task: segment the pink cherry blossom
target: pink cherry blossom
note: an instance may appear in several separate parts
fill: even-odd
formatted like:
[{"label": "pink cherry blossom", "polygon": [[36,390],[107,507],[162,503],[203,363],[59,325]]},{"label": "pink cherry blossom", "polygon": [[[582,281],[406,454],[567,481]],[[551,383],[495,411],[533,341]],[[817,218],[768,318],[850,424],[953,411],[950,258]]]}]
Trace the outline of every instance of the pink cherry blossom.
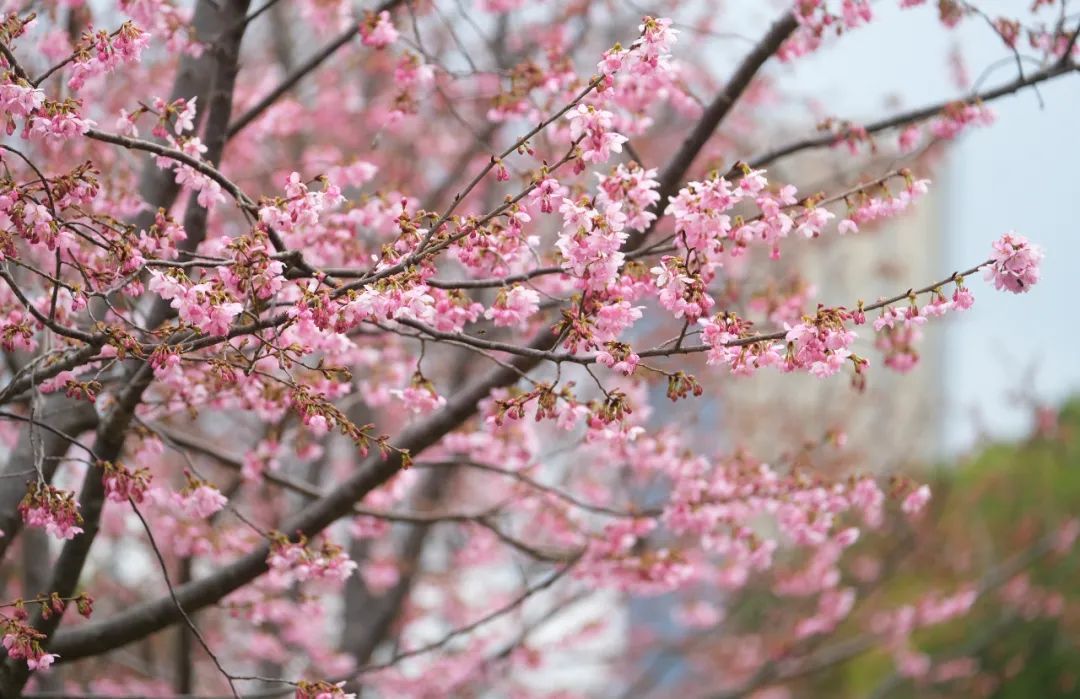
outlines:
[{"label": "pink cherry blossom", "polygon": [[[361,687],[380,697],[625,695],[659,649],[682,669],[653,692],[796,696],[819,678],[788,675],[851,640],[927,692],[967,691],[987,678],[949,645],[955,621],[978,626],[998,606],[1019,621],[1068,618],[1073,601],[1040,573],[1069,553],[1080,527],[1048,511],[979,553],[947,547],[959,500],[941,501],[941,523],[925,515],[931,492],[885,453],[885,437],[905,438],[903,419],[874,424],[869,406],[911,378],[881,375],[918,367],[923,333],[974,302],[974,271],[908,276],[918,240],[900,238],[888,265],[860,264],[882,225],[919,210],[954,138],[992,123],[994,100],[1053,78],[1069,82],[1077,21],[1047,4],[968,24],[1035,61],[1019,83],[965,86],[950,101],[902,106],[866,95],[885,111],[864,123],[846,120],[831,93],[788,78],[778,64],[842,43],[869,23],[904,30],[869,0],[802,0],[779,8],[761,32],[720,11],[641,17],[633,3],[482,0],[473,6],[388,0],[357,16],[347,0],[264,3],[63,0],[0,16],[0,126],[0,346],[8,356],[0,383],[2,475],[0,636],[5,650],[4,692],[18,695],[52,688],[34,674],[65,663],[63,692],[99,696],[173,696],[188,677],[204,695],[282,688],[302,699],[341,699]],[[1009,232],[980,266],[996,288],[1022,293],[1038,280],[1042,249]],[[946,29],[980,15],[965,3],[900,1]],[[1018,550],[1047,552],[1035,569],[983,580]],[[1067,436],[1055,409],[1038,406],[1038,447]],[[926,569],[901,590],[910,551]],[[765,615],[741,613],[753,600],[767,600]],[[21,563],[41,562],[30,588]],[[186,634],[200,652],[175,653]]]},{"label": "pink cherry blossom", "polygon": [[901,507],[904,512],[909,515],[915,515],[921,512],[930,499],[931,493],[928,486],[922,485],[917,488],[905,497]]},{"label": "pink cherry blossom", "polygon": [[1009,231],[993,244],[993,254],[990,261],[984,268],[984,275],[987,280],[993,282],[996,289],[1009,291],[1013,293],[1025,293],[1039,281],[1040,272],[1039,265],[1043,257],[1043,251],[1039,246],[1033,245],[1025,238]]},{"label": "pink cherry blossom", "polygon": [[485,311],[485,317],[493,320],[495,326],[506,327],[512,326],[523,327],[531,316],[537,312],[540,300],[540,294],[532,289],[520,285],[516,285],[508,289],[501,290],[494,305]]},{"label": "pink cherry blossom", "polygon": [[376,16],[370,14],[360,26],[360,31],[364,45],[379,49],[383,49],[398,40],[398,33],[391,21],[389,11],[382,11]]}]

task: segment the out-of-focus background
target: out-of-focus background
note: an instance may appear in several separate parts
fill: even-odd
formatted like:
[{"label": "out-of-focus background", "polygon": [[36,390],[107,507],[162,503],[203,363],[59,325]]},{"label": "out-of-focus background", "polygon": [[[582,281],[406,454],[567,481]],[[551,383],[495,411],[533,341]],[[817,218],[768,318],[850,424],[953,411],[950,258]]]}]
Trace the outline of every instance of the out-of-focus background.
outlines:
[{"label": "out-of-focus background", "polygon": [[[1080,334],[1072,304],[1080,295],[1080,275],[1071,268],[1080,253],[1080,137],[1080,90],[1074,77],[1065,77],[993,102],[996,124],[970,130],[946,149],[932,176],[931,193],[910,213],[869,234],[803,245],[787,264],[815,287],[816,302],[847,306],[934,282],[987,258],[992,240],[1011,229],[1045,248],[1041,283],[1025,295],[1002,294],[976,276],[967,281],[977,300],[972,310],[927,324],[919,366],[901,377],[880,365],[880,356],[865,341],[860,353],[876,363],[865,394],[856,394],[844,383],[789,376],[741,378],[738,388],[700,417],[702,439],[719,423],[727,446],[741,446],[766,459],[800,441],[810,444],[834,424],[845,429],[855,468],[914,473],[933,487],[935,508],[912,539],[916,542],[880,590],[886,600],[914,596],[971,576],[968,567],[993,560],[1020,561],[1031,555],[1030,533],[1076,515],[1080,410],[1074,397],[1080,392]],[[895,2],[874,4],[875,21],[789,66],[772,67],[769,75],[784,98],[771,106],[778,114],[774,147],[811,134],[825,116],[865,124],[901,111],[965,96],[975,83],[983,91],[1017,78],[1016,60],[986,23],[968,21],[944,31],[933,11],[901,10]],[[885,654],[873,654],[792,688],[798,697],[1077,696],[1076,647],[1075,585],[1076,555],[1062,561],[1033,564],[994,593],[994,608],[943,627],[920,648],[944,665],[1002,668],[1002,683],[947,685],[935,689],[899,678]],[[727,3],[725,9],[742,23],[714,41],[719,65],[733,65],[778,14],[775,4]],[[646,653],[647,669],[626,695],[661,696],[695,673],[693,651],[676,660]],[[839,149],[776,163],[769,178],[806,183],[843,177],[847,152]],[[636,603],[632,616],[672,643],[686,643],[686,635],[669,631],[670,601],[658,600]],[[740,600],[732,625],[767,618],[770,599],[764,593],[755,608],[753,597]],[[1022,16],[1032,4],[1023,0],[979,2],[989,16]],[[887,558],[888,541],[869,544]],[[774,429],[759,428],[764,415]]]},{"label": "out-of-focus background", "polygon": [[[1025,296],[1003,295],[976,281],[971,284],[977,300],[973,312],[949,318],[940,341],[924,347],[925,366],[915,370],[924,380],[912,382],[912,389],[937,393],[910,400],[926,408],[926,434],[939,456],[969,450],[979,437],[1017,438],[1032,428],[1031,400],[1057,404],[1080,389],[1080,334],[1071,305],[1080,295],[1080,275],[1072,268],[1080,253],[1080,178],[1076,169],[1080,158],[1080,89],[1068,76],[993,102],[998,121],[988,129],[973,129],[952,145],[934,185],[933,210],[907,219],[880,236],[880,252],[913,258],[911,285],[942,277],[988,255],[989,242],[1007,230],[1015,230],[1046,249],[1042,282]],[[986,24],[965,21],[952,31],[943,31],[933,12],[900,10],[897,3],[875,3],[876,20],[783,72],[784,88],[816,97],[832,114],[864,123],[889,114],[898,106],[912,108],[961,95],[953,74],[954,55],[959,57],[972,83],[983,77],[983,89],[1014,80],[1018,67],[999,39]],[[988,15],[1021,16],[1030,3],[1020,0],[999,0],[979,4]],[[791,122],[803,124],[803,133],[813,130],[816,114],[794,114]],[[769,21],[767,7],[750,12],[762,27]]]},{"label": "out-of-focus background", "polygon": [[[934,281],[988,256],[990,242],[1011,229],[1044,247],[1043,281],[1026,295],[999,294],[979,279],[970,279],[976,307],[928,328],[920,365],[905,380],[895,381],[876,371],[879,391],[870,386],[877,424],[893,426],[889,438],[914,445],[916,459],[936,459],[965,453],[983,439],[1014,439],[1030,431],[1036,404],[1058,405],[1080,389],[1080,337],[1071,303],[1080,296],[1080,275],[1070,268],[1080,254],[1080,178],[1076,172],[1080,153],[1080,93],[1075,80],[1066,77],[994,101],[997,122],[986,129],[972,129],[951,145],[933,178],[932,197],[919,202],[918,211],[877,232],[871,241],[845,241],[808,253],[816,258],[810,276],[825,304],[847,304]],[[984,90],[1017,78],[1015,59],[988,24],[965,21],[952,31],[943,28],[932,11],[901,10],[898,3],[875,3],[875,21],[832,43],[826,48],[772,74],[787,95],[802,94],[820,110],[790,107],[796,100],[785,100],[782,143],[793,135],[812,134],[816,123],[826,116],[866,123],[892,113],[963,96],[974,82]],[[770,5],[736,6],[733,2],[728,10],[745,20],[733,35],[716,41],[718,60],[733,64],[752,37],[758,36],[776,14]],[[979,3],[988,16],[1022,16],[1030,2],[1007,0]],[[821,404],[841,395],[808,383],[795,399]],[[785,376],[783,389],[788,397],[794,393]],[[765,390],[758,403],[776,398]]]}]

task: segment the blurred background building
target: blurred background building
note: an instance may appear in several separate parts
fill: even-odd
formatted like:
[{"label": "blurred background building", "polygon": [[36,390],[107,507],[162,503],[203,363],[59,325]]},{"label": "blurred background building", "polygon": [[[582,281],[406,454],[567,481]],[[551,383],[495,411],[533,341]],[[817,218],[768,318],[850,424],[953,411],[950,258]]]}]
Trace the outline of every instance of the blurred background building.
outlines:
[{"label": "blurred background building", "polygon": [[[943,432],[939,417],[944,393],[943,376],[944,329],[941,323],[927,323],[918,347],[920,360],[912,370],[902,374],[883,366],[881,353],[873,347],[874,333],[870,325],[877,314],[868,314],[868,324],[859,330],[855,353],[871,362],[865,391],[852,388],[850,367],[827,379],[765,371],[751,377],[734,377],[725,383],[718,419],[730,448],[742,448],[764,460],[779,457],[778,451],[840,437],[854,467],[890,471],[931,461],[941,452]],[[817,305],[854,307],[859,299],[869,303],[947,277],[952,270],[945,258],[944,202],[941,188],[934,187],[902,216],[842,237],[831,232],[815,240],[788,239],[780,263],[766,266],[778,278],[798,279],[809,288],[803,312],[812,315]],[[859,180],[840,170],[846,163],[846,153],[815,153],[769,171],[772,181],[800,183],[800,194],[843,191]],[[864,170],[878,175],[889,170],[891,164],[885,163]]]}]

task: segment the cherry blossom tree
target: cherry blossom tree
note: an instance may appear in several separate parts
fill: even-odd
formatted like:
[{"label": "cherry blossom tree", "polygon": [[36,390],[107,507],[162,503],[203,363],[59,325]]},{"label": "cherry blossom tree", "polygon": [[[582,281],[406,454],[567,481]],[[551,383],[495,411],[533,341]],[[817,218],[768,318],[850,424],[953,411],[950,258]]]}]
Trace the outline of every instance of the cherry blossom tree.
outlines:
[{"label": "cherry blossom tree", "polygon": [[[46,2],[6,2],[0,20],[0,95],[6,132],[0,148],[0,338],[6,357],[0,390],[2,576],[0,696],[287,696],[606,696],[631,689],[638,648],[651,641],[619,612],[639,598],[668,594],[685,602],[673,622],[728,644],[713,681],[722,696],[745,696],[874,647],[889,651],[900,674],[929,669],[909,641],[913,631],[966,613],[1002,574],[932,593],[920,607],[883,608],[856,634],[843,621],[870,602],[841,564],[867,530],[887,538],[925,515],[932,489],[900,474],[832,467],[841,438],[826,435],[818,460],[769,464],[774,455],[725,454],[690,437],[679,418],[754,373],[807,374],[861,390],[878,372],[911,370],[923,325],[971,308],[980,286],[1022,294],[1038,283],[1042,249],[1015,231],[987,231],[987,257],[873,300],[819,298],[771,283],[776,262],[802,241],[861,235],[917,205],[948,142],[993,120],[992,102],[1076,72],[1080,23],[1061,0],[1041,0],[1001,18],[960,0],[899,0],[908,11],[939,15],[942,30],[976,21],[1000,37],[1013,78],[868,124],[831,116],[817,133],[776,145],[771,117],[784,93],[768,76],[876,20],[870,0],[788,2],[735,64],[716,65],[705,48],[719,26],[714,9],[671,1],[641,12],[633,3],[392,0],[359,11],[343,0]],[[829,147],[842,155],[845,174],[819,187],[772,176],[782,159]],[[738,635],[724,634],[725,605],[770,589],[784,612]],[[1039,540],[1040,557],[1071,547],[1077,525],[1066,521]],[[587,668],[588,682],[556,689],[543,675],[555,666]]]}]

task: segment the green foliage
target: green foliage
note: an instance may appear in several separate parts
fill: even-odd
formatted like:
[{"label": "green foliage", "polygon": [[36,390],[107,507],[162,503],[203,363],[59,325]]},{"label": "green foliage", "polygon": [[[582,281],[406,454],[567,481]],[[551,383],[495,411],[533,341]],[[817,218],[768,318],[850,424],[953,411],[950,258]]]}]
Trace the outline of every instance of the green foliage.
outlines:
[{"label": "green foliage", "polygon": [[[1061,410],[1055,423],[1047,414],[1037,435],[1020,443],[991,445],[961,463],[938,466],[928,477],[934,491],[933,509],[914,527],[912,545],[873,591],[874,609],[895,608],[933,592],[949,594],[968,584],[991,586],[967,617],[916,632],[913,649],[926,654],[937,664],[955,658],[974,657],[980,670],[974,677],[942,683],[914,682],[896,676],[890,655],[879,648],[795,690],[795,696],[909,699],[928,697],[992,697],[1002,699],[1080,697],[1080,555],[1075,548],[1064,556],[1051,552],[1023,569],[1034,592],[1018,595],[1021,605],[1039,609],[1035,615],[1003,600],[1004,579],[994,584],[994,574],[1031,555],[1038,542],[1071,518],[1080,517],[1080,400],[1074,400]],[[893,533],[867,539],[863,550],[888,560],[888,543]],[[1055,608],[1055,595],[1062,601],[1060,613],[1047,613]],[[852,622],[864,629],[867,619],[856,616]]]}]

